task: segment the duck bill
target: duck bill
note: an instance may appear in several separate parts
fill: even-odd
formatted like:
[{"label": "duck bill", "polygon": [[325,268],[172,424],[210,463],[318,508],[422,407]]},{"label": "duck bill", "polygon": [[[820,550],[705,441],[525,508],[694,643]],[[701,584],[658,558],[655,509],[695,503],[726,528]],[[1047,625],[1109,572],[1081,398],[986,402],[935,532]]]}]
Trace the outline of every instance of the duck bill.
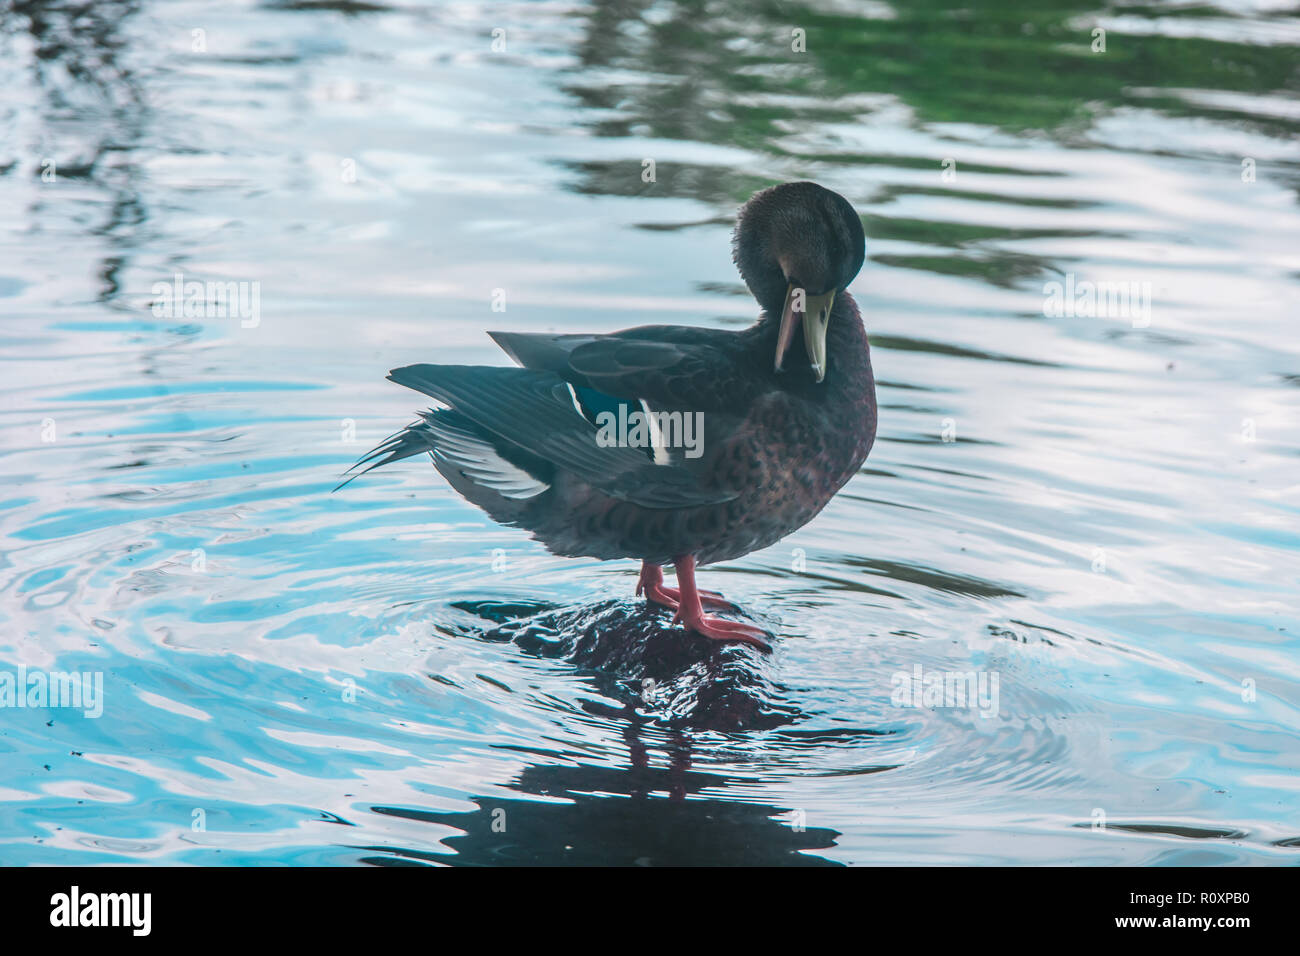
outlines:
[{"label": "duck bill", "polygon": [[774,367],[777,372],[782,371],[785,357],[793,338],[795,328],[802,319],[803,312],[794,307],[800,303],[800,296],[795,294],[799,291],[791,284],[788,288],[779,328]]},{"label": "duck bill", "polygon": [[809,296],[806,303],[807,310],[804,316],[803,326],[805,347],[809,361],[814,373],[816,382],[822,382],[826,373],[826,337],[830,314],[836,292],[832,291],[820,296]]},{"label": "duck bill", "polygon": [[824,380],[826,369],[826,335],[829,318],[835,295],[835,291],[816,296],[807,295],[803,290],[791,286],[788,291],[779,329],[775,360],[775,370],[781,371],[797,326],[802,324],[805,350],[817,383]]}]

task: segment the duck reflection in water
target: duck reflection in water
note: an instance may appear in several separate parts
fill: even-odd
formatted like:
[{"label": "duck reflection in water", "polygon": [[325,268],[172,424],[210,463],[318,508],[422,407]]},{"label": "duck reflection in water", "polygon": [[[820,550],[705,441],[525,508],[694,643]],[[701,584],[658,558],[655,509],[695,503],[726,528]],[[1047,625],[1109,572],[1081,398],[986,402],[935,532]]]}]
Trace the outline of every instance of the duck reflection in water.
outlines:
[{"label": "duck reflection in water", "polygon": [[436,825],[448,831],[435,837],[447,848],[435,851],[420,847],[362,846],[361,862],[384,866],[440,863],[456,865],[778,865],[833,866],[838,864],[810,851],[832,848],[840,834],[835,830],[803,824],[797,810],[699,795],[705,790],[719,792],[737,782],[724,775],[692,769],[690,736],[672,732],[666,742],[667,766],[654,766],[636,723],[628,723],[624,736],[633,758],[629,768],[540,764],[528,766],[506,787],[526,795],[522,798],[473,797],[476,809],[464,813],[406,807],[372,806],[373,813]]}]

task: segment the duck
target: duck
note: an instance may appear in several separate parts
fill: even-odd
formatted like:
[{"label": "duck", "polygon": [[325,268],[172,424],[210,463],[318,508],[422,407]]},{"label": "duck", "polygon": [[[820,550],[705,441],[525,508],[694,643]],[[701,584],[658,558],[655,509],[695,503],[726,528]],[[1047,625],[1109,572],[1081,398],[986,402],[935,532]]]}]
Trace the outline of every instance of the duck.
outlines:
[{"label": "duck", "polygon": [[[858,306],[847,289],[865,263],[865,236],[861,218],[846,198],[814,182],[776,184],[754,194],[739,210],[732,238],[733,261],[760,310],[757,322],[741,330],[652,324],[608,333],[487,332],[515,366],[416,364],[390,370],[387,379],[432,398],[436,405],[366,454],[347,471],[342,485],[376,468],[426,452],[445,482],[498,523],[523,529],[557,556],[641,561],[635,594],[674,612],[673,622],[714,641],[746,643],[767,652],[769,633],[756,625],[719,616],[737,609],[719,594],[697,588],[695,569],[767,548],[814,519],[866,461],[877,432],[877,404],[868,338]],[[673,565],[677,587],[666,585],[662,568]]]}]

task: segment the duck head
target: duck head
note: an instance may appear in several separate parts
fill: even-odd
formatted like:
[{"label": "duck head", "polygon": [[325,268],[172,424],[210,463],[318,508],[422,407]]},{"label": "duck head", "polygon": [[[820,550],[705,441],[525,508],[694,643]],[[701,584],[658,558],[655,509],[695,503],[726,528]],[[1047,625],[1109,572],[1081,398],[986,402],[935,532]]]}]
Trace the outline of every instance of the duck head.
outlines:
[{"label": "duck head", "polygon": [[741,209],[733,239],[734,259],[744,281],[768,317],[780,315],[774,363],[775,370],[781,371],[797,327],[802,325],[805,352],[816,380],[821,383],[826,373],[826,333],[835,296],[844,290],[860,270],[865,258],[865,238],[861,220],[849,202],[836,193],[809,181],[777,185],[756,193]]}]

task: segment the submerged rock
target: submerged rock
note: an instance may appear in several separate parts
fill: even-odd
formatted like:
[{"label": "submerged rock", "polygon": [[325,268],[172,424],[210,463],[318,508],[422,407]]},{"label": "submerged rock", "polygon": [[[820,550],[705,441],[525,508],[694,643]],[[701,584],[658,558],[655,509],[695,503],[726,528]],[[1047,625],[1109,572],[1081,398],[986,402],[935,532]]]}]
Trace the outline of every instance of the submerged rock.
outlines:
[{"label": "submerged rock", "polygon": [[609,600],[595,604],[563,607],[541,603],[459,602],[452,606],[486,621],[484,628],[467,628],[471,635],[487,641],[510,642],[532,656],[563,660],[592,674],[606,694],[626,703],[621,715],[675,726],[724,731],[767,729],[797,721],[800,712],[782,701],[781,688],[769,678],[770,656],[748,645],[715,641],[671,624],[672,612],[638,601]]}]

